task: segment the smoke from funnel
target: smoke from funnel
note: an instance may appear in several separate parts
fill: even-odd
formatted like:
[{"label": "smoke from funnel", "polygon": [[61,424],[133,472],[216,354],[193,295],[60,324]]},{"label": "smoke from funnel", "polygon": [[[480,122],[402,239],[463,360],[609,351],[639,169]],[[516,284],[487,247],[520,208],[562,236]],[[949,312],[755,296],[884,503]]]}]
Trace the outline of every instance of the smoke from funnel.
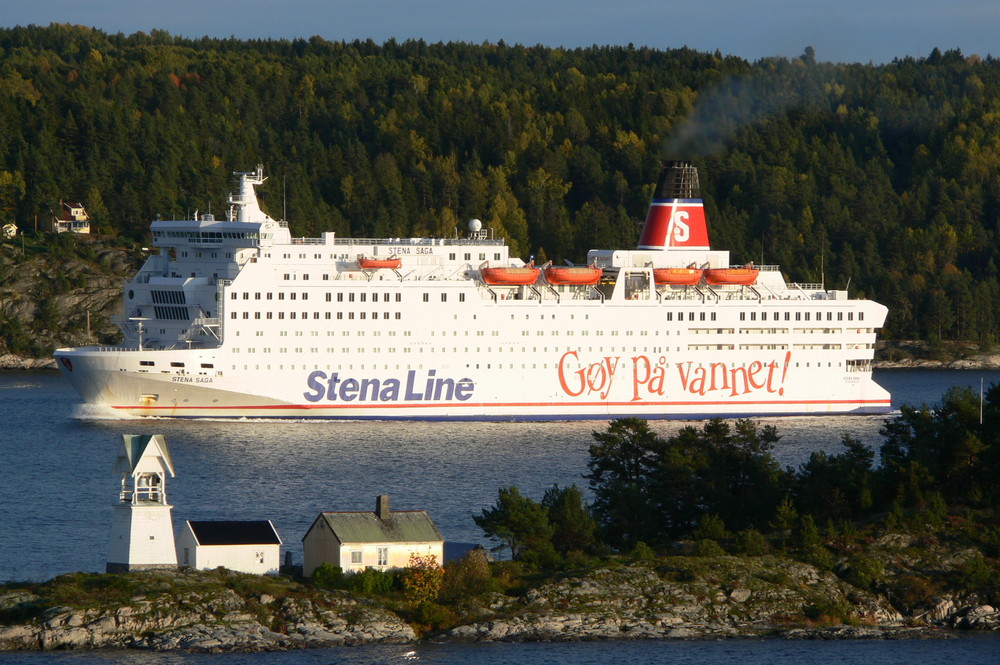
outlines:
[{"label": "smoke from funnel", "polygon": [[788,88],[790,80],[787,76],[780,79],[769,74],[762,74],[748,78],[731,78],[699,94],[693,111],[675,130],[664,146],[662,158],[666,160],[688,159],[707,157],[723,150],[739,130],[745,127],[763,122],[803,103],[802,93]]}]

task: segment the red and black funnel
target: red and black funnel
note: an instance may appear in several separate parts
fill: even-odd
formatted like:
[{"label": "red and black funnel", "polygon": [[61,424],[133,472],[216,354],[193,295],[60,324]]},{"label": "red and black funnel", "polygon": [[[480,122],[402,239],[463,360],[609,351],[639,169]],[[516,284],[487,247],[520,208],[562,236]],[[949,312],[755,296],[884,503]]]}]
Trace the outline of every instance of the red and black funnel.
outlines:
[{"label": "red and black funnel", "polygon": [[638,249],[655,250],[679,249],[692,250],[709,250],[710,246],[703,204],[701,199],[697,168],[687,162],[673,161],[664,164],[647,216],[638,245]]}]

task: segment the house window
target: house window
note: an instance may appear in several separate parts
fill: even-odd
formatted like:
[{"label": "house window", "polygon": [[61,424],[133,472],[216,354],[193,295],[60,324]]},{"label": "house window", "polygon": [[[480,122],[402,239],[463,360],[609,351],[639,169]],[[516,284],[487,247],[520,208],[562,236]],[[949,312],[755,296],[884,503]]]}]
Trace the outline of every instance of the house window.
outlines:
[{"label": "house window", "polygon": [[362,565],[363,561],[363,554],[362,550],[351,550],[350,555],[351,565]]},{"label": "house window", "polygon": [[388,566],[389,554],[389,547],[377,547],[377,566],[383,567]]}]

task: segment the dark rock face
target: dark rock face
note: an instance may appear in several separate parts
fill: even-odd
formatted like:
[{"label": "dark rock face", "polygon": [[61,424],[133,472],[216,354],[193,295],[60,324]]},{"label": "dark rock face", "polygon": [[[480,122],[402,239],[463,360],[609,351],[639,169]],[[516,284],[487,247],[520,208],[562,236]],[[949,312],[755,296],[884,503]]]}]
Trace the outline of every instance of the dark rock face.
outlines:
[{"label": "dark rock face", "polygon": [[121,313],[123,283],[136,273],[142,263],[139,254],[126,246],[91,236],[77,236],[69,239],[47,240],[47,244],[29,243],[26,252],[9,244],[0,245],[0,332],[0,369],[39,369],[56,367],[48,356],[55,347],[114,342],[118,335],[118,327],[111,323],[111,316]]}]

